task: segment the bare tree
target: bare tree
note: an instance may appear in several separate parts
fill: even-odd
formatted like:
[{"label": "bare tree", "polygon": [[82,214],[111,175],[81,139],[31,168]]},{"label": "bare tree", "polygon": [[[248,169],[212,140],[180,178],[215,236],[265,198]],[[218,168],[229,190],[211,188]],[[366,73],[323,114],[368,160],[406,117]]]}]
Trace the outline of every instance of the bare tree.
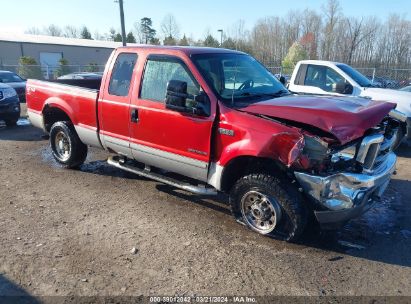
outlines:
[{"label": "bare tree", "polygon": [[172,14],[167,14],[163,19],[161,25],[161,30],[165,38],[178,39],[180,33],[179,26],[175,18]]},{"label": "bare tree", "polygon": [[43,34],[42,30],[38,29],[40,28],[34,27],[30,27],[32,28],[28,28],[25,32],[27,34],[35,35],[39,35]]},{"label": "bare tree", "polygon": [[79,29],[76,27],[72,25],[69,25],[65,26],[62,32],[63,32],[63,36],[69,38],[79,38]]},{"label": "bare tree", "polygon": [[324,34],[322,46],[322,58],[326,60],[332,59],[332,56],[331,56],[336,37],[335,29],[340,17],[340,13],[341,9],[338,0],[328,0],[327,4],[323,8],[323,12],[325,16],[325,27],[323,32]]},{"label": "bare tree", "polygon": [[137,43],[139,43],[141,44],[145,42],[144,35],[144,34],[141,27],[141,23],[139,22],[135,22],[134,24],[134,28],[133,33],[136,39]]},{"label": "bare tree", "polygon": [[354,54],[360,45],[367,37],[372,36],[376,29],[368,27],[364,27],[364,18],[359,19],[355,18],[345,18],[342,23],[346,33],[345,43],[342,45],[345,46],[346,51],[342,59],[349,64],[352,64]]},{"label": "bare tree", "polygon": [[314,11],[305,9],[302,14],[301,24],[302,38],[300,39],[308,38],[308,42],[300,41],[305,48],[308,54],[309,59],[316,59],[318,56],[318,47],[321,30],[322,24],[321,16]]},{"label": "bare tree", "polygon": [[62,36],[62,32],[61,28],[54,24],[50,24],[49,26],[44,29],[45,34],[49,36],[56,36],[60,37]]},{"label": "bare tree", "polygon": [[252,31],[251,38],[251,42],[253,46],[254,51],[254,55],[260,60],[264,62],[268,62],[271,64],[279,65],[287,52],[288,48],[284,40],[284,33],[283,22],[281,18],[277,17],[269,17],[267,18],[261,19],[257,22]]}]

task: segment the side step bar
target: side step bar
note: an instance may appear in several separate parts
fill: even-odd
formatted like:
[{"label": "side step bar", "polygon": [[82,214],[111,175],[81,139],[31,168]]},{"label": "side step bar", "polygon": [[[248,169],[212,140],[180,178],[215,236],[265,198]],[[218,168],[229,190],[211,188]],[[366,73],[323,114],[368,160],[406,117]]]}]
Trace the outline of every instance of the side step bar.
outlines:
[{"label": "side step bar", "polygon": [[176,188],[200,195],[206,195],[208,196],[217,195],[217,191],[213,188],[209,188],[205,187],[191,185],[186,183],[183,183],[175,179],[170,178],[150,171],[133,167],[121,162],[120,157],[112,156],[107,159],[108,164],[118,168],[138,175],[144,177],[166,184],[172,186]]}]

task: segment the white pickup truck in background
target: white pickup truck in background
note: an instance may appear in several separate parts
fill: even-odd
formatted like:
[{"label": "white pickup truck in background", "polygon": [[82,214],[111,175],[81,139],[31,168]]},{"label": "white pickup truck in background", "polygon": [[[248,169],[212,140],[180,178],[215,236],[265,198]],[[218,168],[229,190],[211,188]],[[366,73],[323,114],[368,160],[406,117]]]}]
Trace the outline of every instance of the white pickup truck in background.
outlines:
[{"label": "white pickup truck in background", "polygon": [[376,87],[369,79],[347,64],[327,61],[313,60],[305,60],[297,63],[290,80],[288,88],[291,92],[299,94],[331,95],[338,96],[354,96],[368,98],[375,100],[392,102],[397,104],[397,110],[403,113],[407,116],[407,138],[411,139],[411,92],[402,91]]}]

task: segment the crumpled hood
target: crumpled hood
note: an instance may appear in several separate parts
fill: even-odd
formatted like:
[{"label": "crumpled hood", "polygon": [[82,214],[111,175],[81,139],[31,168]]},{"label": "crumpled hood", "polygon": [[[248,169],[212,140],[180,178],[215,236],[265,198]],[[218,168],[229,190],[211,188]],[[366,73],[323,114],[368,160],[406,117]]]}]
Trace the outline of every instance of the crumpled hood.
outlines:
[{"label": "crumpled hood", "polygon": [[308,96],[287,96],[253,104],[240,110],[250,113],[269,116],[269,117],[288,120],[310,125],[332,134],[343,144],[347,143],[362,136],[366,130],[377,125],[391,110],[395,108],[395,104],[385,102],[373,101],[369,99],[362,98],[342,97]]}]

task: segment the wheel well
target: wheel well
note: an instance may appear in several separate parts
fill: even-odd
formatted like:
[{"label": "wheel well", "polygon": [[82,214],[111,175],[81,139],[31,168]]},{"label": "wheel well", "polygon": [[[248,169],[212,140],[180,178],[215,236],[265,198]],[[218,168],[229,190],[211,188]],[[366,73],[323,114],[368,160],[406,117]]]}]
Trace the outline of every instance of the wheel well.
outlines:
[{"label": "wheel well", "polygon": [[271,173],[275,172],[278,174],[283,174],[283,169],[278,163],[271,159],[251,156],[240,156],[230,161],[223,171],[221,182],[221,190],[227,193],[231,189],[235,182],[243,176],[253,173],[262,172],[266,172]]},{"label": "wheel well", "polygon": [[43,116],[45,128],[46,131],[49,132],[53,124],[59,121],[71,121],[68,115],[62,110],[58,108],[52,107],[46,107],[43,111]]}]

